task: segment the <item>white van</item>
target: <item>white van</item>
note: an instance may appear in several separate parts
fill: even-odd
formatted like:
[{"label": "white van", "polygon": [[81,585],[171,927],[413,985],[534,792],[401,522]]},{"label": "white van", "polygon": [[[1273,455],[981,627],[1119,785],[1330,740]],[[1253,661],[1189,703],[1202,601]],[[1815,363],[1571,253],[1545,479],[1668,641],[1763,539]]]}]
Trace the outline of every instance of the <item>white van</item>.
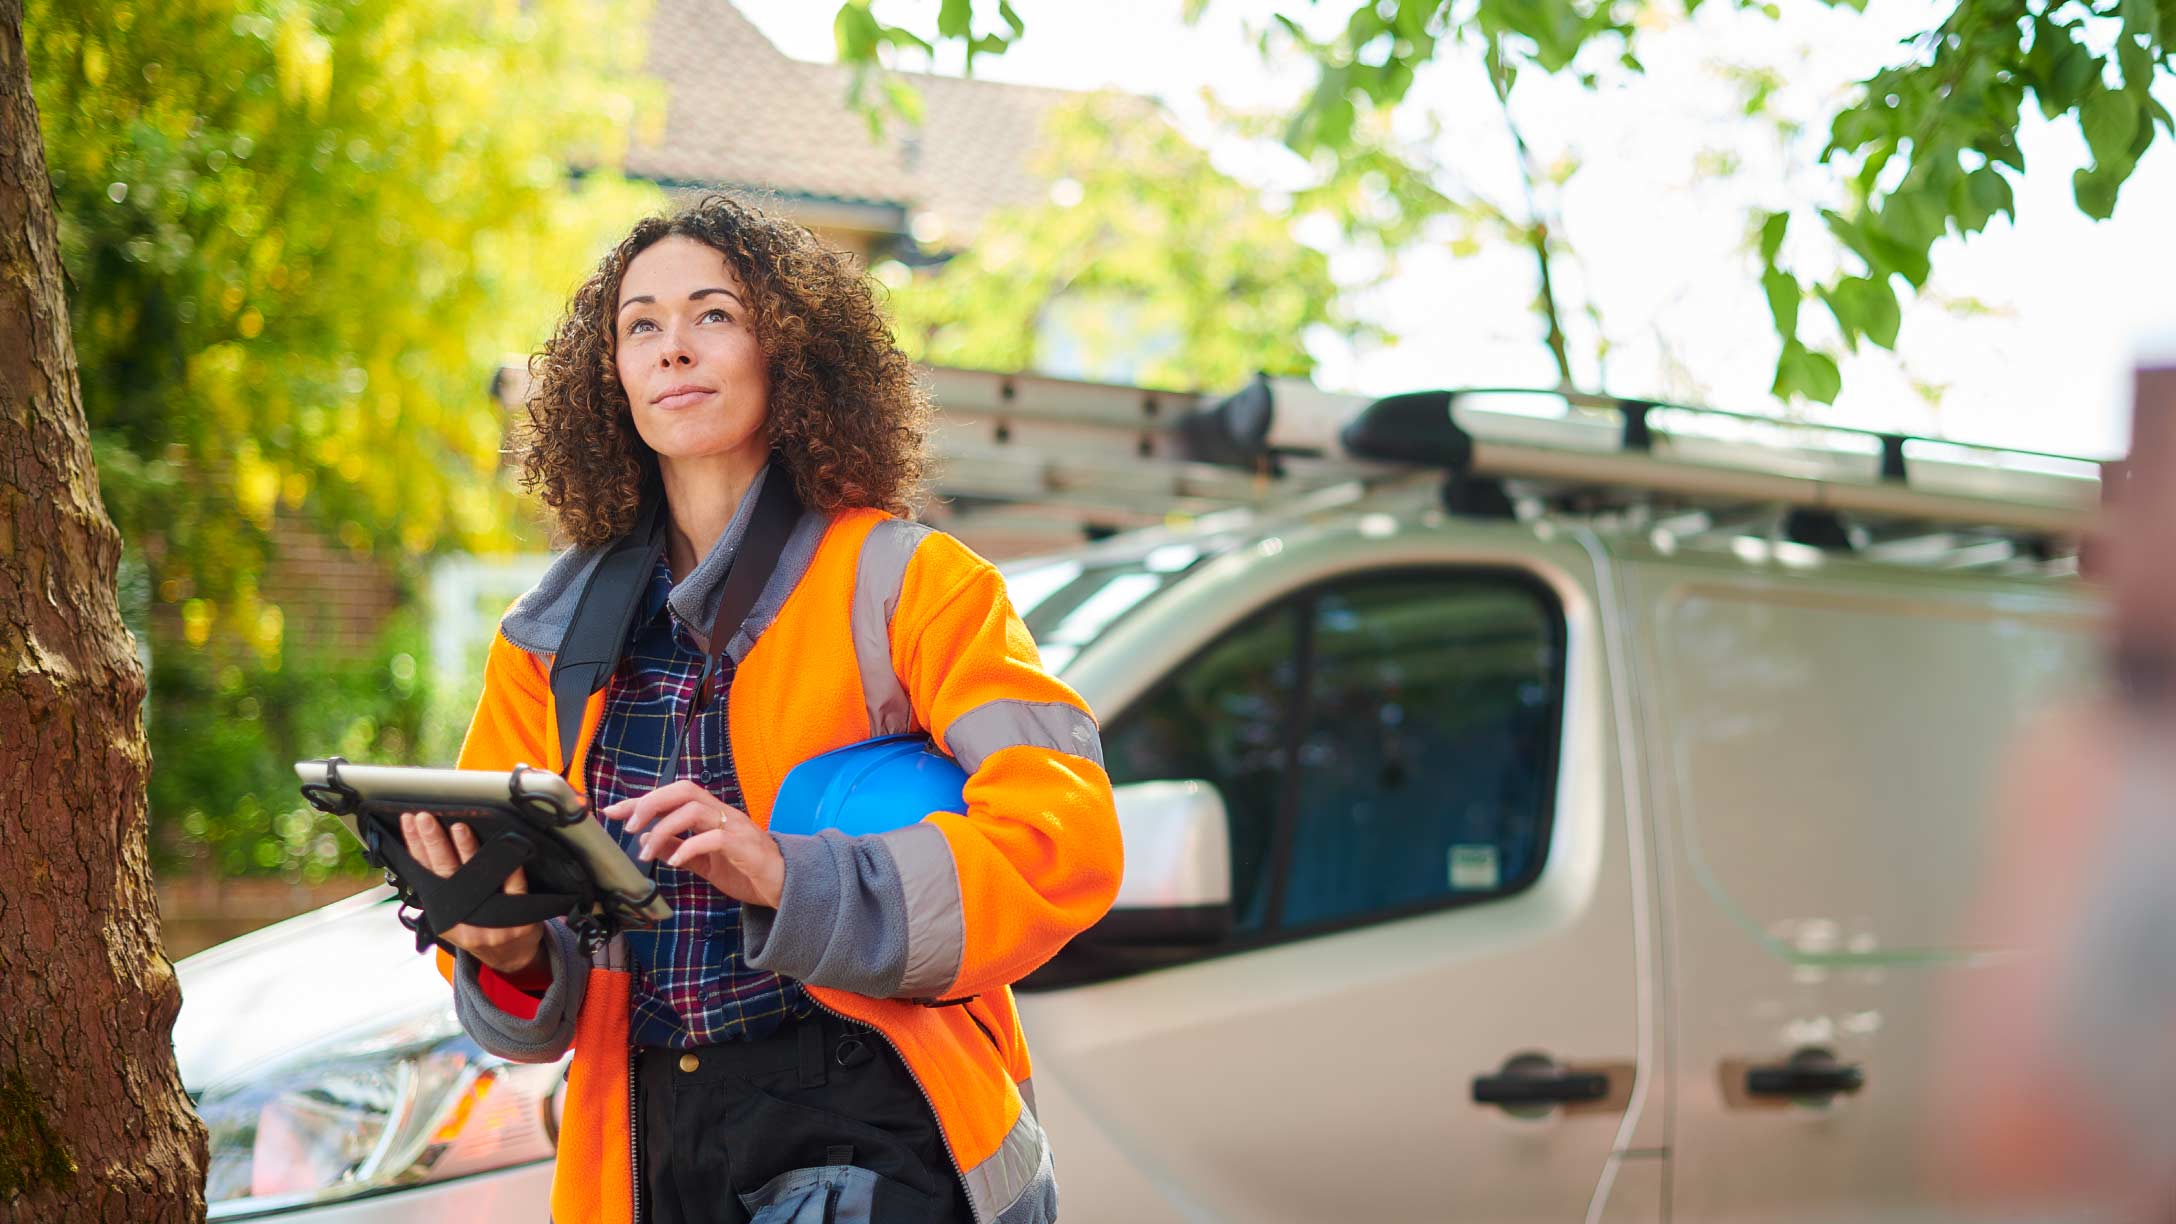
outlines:
[{"label": "white van", "polygon": [[[2000,754],[2026,714],[2094,672],[2096,613],[2066,556],[2093,482],[1951,462],[1947,492],[1930,492],[1936,459],[1901,472],[1901,444],[1725,471],[1700,439],[1578,421],[1498,418],[1447,397],[1344,435],[1358,456],[1448,455],[1453,474],[1383,468],[1296,511],[1233,513],[1120,537],[1008,571],[1013,596],[1051,663],[1098,711],[1128,842],[1128,873],[1117,909],[1020,988],[1039,1116],[1052,1137],[1068,1221],[1602,1220],[1923,1221],[1976,1218],[1940,1200],[1924,1167],[1938,992],[1988,950],[1959,946],[1956,923],[1977,879]],[[212,1217],[324,1221],[544,1219],[559,1069],[498,1065],[458,1032],[445,983],[405,940],[382,890],[188,959],[176,1041],[184,1077],[213,1131]]]}]

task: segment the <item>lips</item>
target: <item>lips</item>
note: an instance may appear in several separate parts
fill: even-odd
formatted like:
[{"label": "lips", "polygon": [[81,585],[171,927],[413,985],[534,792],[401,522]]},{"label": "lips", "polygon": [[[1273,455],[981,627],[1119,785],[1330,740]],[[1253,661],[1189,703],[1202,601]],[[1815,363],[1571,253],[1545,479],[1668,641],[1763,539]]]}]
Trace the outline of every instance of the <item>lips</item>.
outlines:
[{"label": "lips", "polygon": [[662,408],[675,408],[695,402],[715,392],[713,388],[694,385],[683,385],[671,388],[653,399],[653,407]]}]

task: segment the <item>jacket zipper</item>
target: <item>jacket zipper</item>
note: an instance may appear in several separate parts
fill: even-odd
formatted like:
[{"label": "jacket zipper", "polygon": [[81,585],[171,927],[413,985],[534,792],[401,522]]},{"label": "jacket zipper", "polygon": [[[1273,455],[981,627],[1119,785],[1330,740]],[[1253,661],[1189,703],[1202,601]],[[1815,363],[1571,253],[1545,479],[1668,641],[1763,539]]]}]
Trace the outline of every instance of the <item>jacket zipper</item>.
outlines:
[{"label": "jacket zipper", "polygon": [[628,1096],[629,1110],[630,1166],[632,1185],[632,1224],[641,1224],[644,1217],[644,1193],[639,1142],[639,1116],[637,1104],[637,1082],[634,1050],[630,1049],[628,1073],[629,1085]]},{"label": "jacket zipper", "polygon": [[964,1170],[945,1130],[943,1120],[938,1114],[933,1101],[915,1069],[899,1052],[896,1043],[878,1027],[846,1015],[827,1005],[810,993],[808,998],[819,1010],[848,1023],[865,1027],[890,1047],[925,1102],[969,1210],[971,1218],[978,1224],[982,1224],[983,1217],[980,1205],[976,1203],[964,1177]]}]

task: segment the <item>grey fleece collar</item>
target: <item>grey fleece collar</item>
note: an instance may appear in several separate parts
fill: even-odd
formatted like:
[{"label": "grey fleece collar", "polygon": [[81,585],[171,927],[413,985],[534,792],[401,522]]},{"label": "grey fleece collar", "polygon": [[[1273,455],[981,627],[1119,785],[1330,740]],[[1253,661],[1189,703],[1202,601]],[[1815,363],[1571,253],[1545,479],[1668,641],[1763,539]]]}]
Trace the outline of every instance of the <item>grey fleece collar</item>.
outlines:
[{"label": "grey fleece collar", "polygon": [[[556,558],[536,586],[519,598],[502,619],[500,629],[510,642],[533,654],[556,654],[572,621],[582,593],[608,545],[566,550]],[[673,587],[667,602],[677,617],[702,632],[708,632],[723,590],[724,580],[751,519],[757,497],[773,469],[767,464],[745,493],[730,524],[697,567]],[[737,659],[774,614],[805,569],[827,518],[806,511],[789,539],[785,553],[744,626],[732,644]]]}]

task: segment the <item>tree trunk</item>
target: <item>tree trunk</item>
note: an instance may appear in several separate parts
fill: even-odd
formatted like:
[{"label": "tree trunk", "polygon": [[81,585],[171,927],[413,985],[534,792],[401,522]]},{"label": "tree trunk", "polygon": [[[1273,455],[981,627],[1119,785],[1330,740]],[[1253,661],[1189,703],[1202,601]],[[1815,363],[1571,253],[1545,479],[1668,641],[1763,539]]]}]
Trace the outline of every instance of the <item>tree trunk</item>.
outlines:
[{"label": "tree trunk", "polygon": [[64,300],[52,200],[22,36],[23,0],[0,0],[0,1216],[23,1221],[201,1220],[207,1139],[180,1085],[169,1038],[180,1000],[176,976],[161,950],[146,845],[146,749],[141,718],[145,679],[117,607],[116,576],[121,542],[99,499]]}]

